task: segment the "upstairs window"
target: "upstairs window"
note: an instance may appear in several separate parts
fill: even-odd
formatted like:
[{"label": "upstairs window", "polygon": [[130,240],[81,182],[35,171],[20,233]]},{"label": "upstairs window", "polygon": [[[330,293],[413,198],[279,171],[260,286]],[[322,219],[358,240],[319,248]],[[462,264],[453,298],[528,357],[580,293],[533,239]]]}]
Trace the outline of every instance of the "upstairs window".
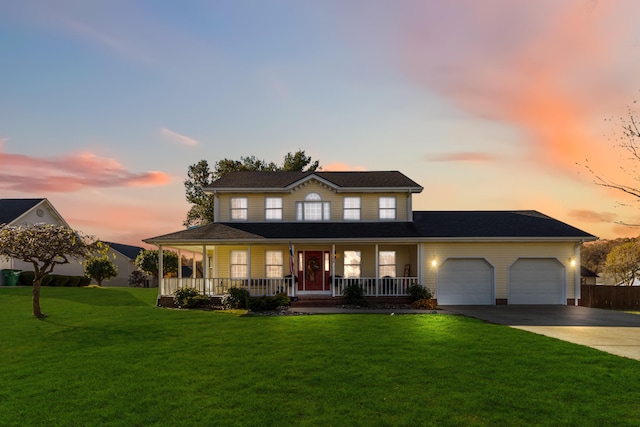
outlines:
[{"label": "upstairs window", "polygon": [[379,277],[396,277],[396,251],[379,251]]},{"label": "upstairs window", "polygon": [[360,220],[361,216],[361,201],[360,197],[346,197],[343,199],[344,209],[344,220]]},{"label": "upstairs window", "polygon": [[275,250],[267,250],[265,253],[265,260],[266,278],[283,278],[283,252]]},{"label": "upstairs window", "polygon": [[321,196],[317,193],[310,193],[305,197],[304,202],[296,202],[296,216],[298,221],[326,221],[330,220],[330,202],[322,202]]},{"label": "upstairs window", "polygon": [[277,221],[282,220],[283,216],[282,198],[278,197],[267,197],[265,200],[265,219],[270,220]]},{"label": "upstairs window", "polygon": [[395,197],[379,197],[379,219],[384,220],[396,220],[396,201]]},{"label": "upstairs window", "polygon": [[361,272],[361,251],[344,251],[344,269],[343,274],[345,278],[360,278]]},{"label": "upstairs window", "polygon": [[236,221],[242,221],[248,219],[248,202],[246,197],[235,197],[230,199],[231,216],[231,220]]}]

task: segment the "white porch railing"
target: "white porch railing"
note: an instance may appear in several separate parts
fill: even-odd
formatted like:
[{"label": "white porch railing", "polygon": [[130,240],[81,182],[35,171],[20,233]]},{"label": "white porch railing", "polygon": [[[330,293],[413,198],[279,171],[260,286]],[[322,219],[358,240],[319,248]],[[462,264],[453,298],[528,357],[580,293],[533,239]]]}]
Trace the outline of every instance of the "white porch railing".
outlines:
[{"label": "white porch railing", "polygon": [[[275,295],[279,293],[286,293],[289,297],[296,296],[297,286],[289,276],[288,278],[259,278],[249,279],[213,278],[165,278],[161,280],[160,289],[161,296],[173,296],[175,291],[182,288],[195,288],[203,294],[210,296],[223,296],[231,287],[247,289],[251,296],[258,296]],[[331,296],[341,296],[344,289],[351,284],[357,284],[363,288],[365,296],[406,296],[408,288],[412,283],[418,283],[418,277],[408,277],[394,278],[388,277],[377,279],[373,277],[365,278],[333,278]]]},{"label": "white porch railing", "polygon": [[279,293],[285,293],[289,296],[295,296],[295,290],[292,278],[266,278],[244,279],[218,278],[162,278],[160,292],[161,296],[173,296],[176,289],[189,288],[195,288],[203,294],[210,296],[222,296],[229,289],[234,287],[247,289],[251,296],[258,296],[275,295]]},{"label": "white porch railing", "polygon": [[360,286],[364,291],[365,296],[400,296],[407,295],[407,290],[412,283],[418,283],[418,277],[407,277],[395,278],[387,277],[377,279],[373,277],[363,278],[333,278],[334,282],[332,285],[332,296],[341,296],[344,289],[349,285],[356,284]]}]

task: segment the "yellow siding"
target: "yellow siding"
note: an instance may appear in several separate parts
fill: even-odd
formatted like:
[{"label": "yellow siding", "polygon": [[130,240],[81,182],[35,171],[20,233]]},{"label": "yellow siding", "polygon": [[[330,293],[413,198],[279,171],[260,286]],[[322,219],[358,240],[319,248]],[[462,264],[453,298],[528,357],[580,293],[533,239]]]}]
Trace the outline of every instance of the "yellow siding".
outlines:
[{"label": "yellow siding", "polygon": [[394,197],[396,201],[396,220],[401,221],[408,220],[407,197],[411,197],[405,193],[337,193],[331,188],[312,180],[288,193],[262,193],[256,194],[238,193],[220,194],[217,207],[220,222],[230,222],[230,198],[239,197],[247,198],[249,222],[260,222],[265,221],[265,198],[270,197],[281,197],[283,202],[283,221],[290,222],[296,221],[296,202],[302,202],[309,193],[318,193],[324,202],[329,202],[331,206],[331,221],[343,221],[343,197],[361,197],[361,221],[378,221],[378,197]]},{"label": "yellow siding", "polygon": [[422,283],[437,294],[436,284],[437,278],[437,267],[431,266],[434,259],[439,266],[449,258],[484,258],[494,267],[495,287],[495,299],[508,299],[508,276],[509,268],[518,258],[555,258],[565,267],[566,277],[566,298],[575,298],[575,284],[576,274],[579,274],[579,265],[571,266],[570,261],[575,255],[575,246],[573,242],[543,243],[528,242],[518,243],[502,243],[498,242],[478,243],[470,243],[431,243],[423,244],[423,272]]}]

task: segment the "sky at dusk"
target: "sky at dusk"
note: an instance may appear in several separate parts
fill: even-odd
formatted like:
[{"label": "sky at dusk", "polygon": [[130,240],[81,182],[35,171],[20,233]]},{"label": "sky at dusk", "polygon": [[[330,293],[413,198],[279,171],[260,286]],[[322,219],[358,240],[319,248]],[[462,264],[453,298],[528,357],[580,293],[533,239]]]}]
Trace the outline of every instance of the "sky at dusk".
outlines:
[{"label": "sky at dusk", "polygon": [[107,241],[142,245],[141,239],[179,230],[189,208],[183,192],[188,166],[206,158],[212,167],[217,160],[251,155],[281,164],[284,154],[302,149],[327,170],[399,170],[425,188],[414,199],[414,210],[508,210],[535,209],[603,238],[639,235],[640,230],[619,223],[640,223],[640,206],[632,199],[594,184],[586,164],[600,175],[639,187],[626,153],[617,148],[621,118],[640,96],[640,2],[633,0],[306,0],[163,1],[159,0],[24,0],[0,2],[0,198],[48,198],[72,227]]}]

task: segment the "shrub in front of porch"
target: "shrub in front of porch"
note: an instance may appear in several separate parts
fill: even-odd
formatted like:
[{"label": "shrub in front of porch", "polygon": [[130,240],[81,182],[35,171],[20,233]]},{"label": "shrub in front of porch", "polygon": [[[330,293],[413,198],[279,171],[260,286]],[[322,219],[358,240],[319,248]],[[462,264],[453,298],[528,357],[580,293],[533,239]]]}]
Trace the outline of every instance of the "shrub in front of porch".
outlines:
[{"label": "shrub in front of porch", "polygon": [[343,305],[362,306],[369,306],[364,294],[364,290],[359,283],[352,283],[347,285],[342,292],[343,300]]},{"label": "shrub in front of porch", "polygon": [[177,307],[182,308],[202,308],[209,307],[213,304],[211,298],[201,294],[197,289],[188,287],[186,288],[177,289],[174,293],[174,302]]},{"label": "shrub in front of porch", "polygon": [[410,307],[417,309],[427,309],[431,310],[436,309],[437,305],[436,300],[434,300],[431,290],[419,284],[414,282],[408,287],[407,292],[412,302]]},{"label": "shrub in front of porch", "polygon": [[250,295],[248,290],[241,288],[233,287],[228,289],[223,296],[221,300],[222,306],[226,309],[248,309],[249,299]]},{"label": "shrub in front of porch", "polygon": [[286,294],[282,293],[274,296],[266,296],[254,298],[250,298],[248,302],[249,308],[250,310],[255,312],[276,310],[280,307],[285,307],[290,305],[290,298]]}]

